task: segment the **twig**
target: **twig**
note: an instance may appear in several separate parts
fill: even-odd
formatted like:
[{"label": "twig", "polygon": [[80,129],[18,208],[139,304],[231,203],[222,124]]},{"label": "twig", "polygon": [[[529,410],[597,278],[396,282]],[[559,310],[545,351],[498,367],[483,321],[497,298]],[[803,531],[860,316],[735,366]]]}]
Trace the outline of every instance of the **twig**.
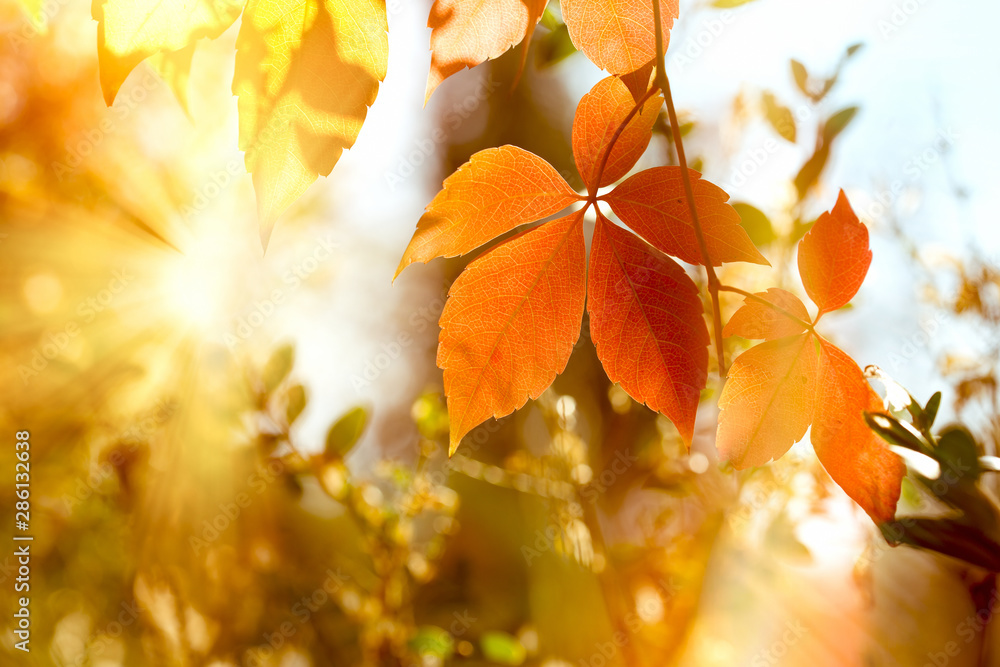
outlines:
[{"label": "twig", "polygon": [[708,287],[712,302],[713,314],[713,325],[720,380],[724,382],[726,375],[726,364],[723,346],[721,312],[719,298],[719,280],[715,272],[698,216],[690,175],[688,169],[678,120],[665,67],[660,1],[653,0],[657,63],[656,70],[656,85],[663,93],[666,104],[683,183],[693,225],[699,245],[708,280]]}]

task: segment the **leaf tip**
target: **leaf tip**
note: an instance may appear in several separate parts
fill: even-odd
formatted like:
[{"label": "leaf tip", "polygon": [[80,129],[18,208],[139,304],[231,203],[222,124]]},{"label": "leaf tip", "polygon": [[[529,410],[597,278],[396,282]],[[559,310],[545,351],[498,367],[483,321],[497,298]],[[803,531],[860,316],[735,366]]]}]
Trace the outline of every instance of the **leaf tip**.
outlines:
[{"label": "leaf tip", "polygon": [[262,219],[259,232],[260,232],[260,237],[262,250],[262,254],[266,254],[270,238],[273,230],[274,224],[273,220],[267,219]]},{"label": "leaf tip", "polygon": [[432,68],[431,72],[429,74],[425,90],[425,96],[423,104],[423,108],[426,108],[433,93],[443,80],[436,70]]},{"label": "leaf tip", "polygon": [[410,256],[407,251],[402,257],[395,271],[392,280],[393,284],[399,276],[414,260]]},{"label": "leaf tip", "polygon": [[772,265],[768,259],[754,246],[754,250],[757,256],[753,258],[750,263],[752,263],[763,266],[772,267]]}]

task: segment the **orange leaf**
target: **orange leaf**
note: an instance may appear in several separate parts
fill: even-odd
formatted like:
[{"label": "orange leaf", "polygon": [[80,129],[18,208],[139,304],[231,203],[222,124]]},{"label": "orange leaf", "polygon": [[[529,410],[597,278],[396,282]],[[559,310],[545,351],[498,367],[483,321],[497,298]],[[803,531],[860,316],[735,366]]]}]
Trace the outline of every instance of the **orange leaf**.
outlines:
[{"label": "orange leaf", "polygon": [[601,80],[581,100],[576,110],[572,133],[572,144],[577,167],[590,192],[615,182],[629,171],[645,150],[652,136],[651,131],[663,98],[658,94],[652,96],[632,118],[617,140],[607,161],[599,183],[595,183],[607,147],[615,133],[635,106],[632,96],[625,84],[619,78],[612,76]]},{"label": "orange leaf", "polygon": [[821,315],[846,305],[858,291],[866,275],[872,259],[867,228],[859,220],[853,211],[842,189],[836,204],[832,210],[821,215],[799,244],[798,255],[799,270],[806,292],[819,307]]},{"label": "orange leaf", "polygon": [[524,405],[529,398],[536,399],[565,367],[580,332],[586,289],[586,263],[581,211],[568,216],[530,230],[503,243],[470,264],[454,283],[440,321],[442,327],[437,363],[444,371],[444,384],[451,424],[450,453],[454,453],[464,435],[488,418],[505,416]]},{"label": "orange leaf", "polygon": [[651,77],[655,64],[655,59],[652,59],[633,72],[619,75],[619,77],[629,90],[632,95],[635,102],[639,102],[648,89],[651,82]]},{"label": "orange leaf", "polygon": [[701,390],[706,385],[709,339],[698,289],[680,266],[629,232],[613,224],[599,213],[591,247],[588,308],[592,338],[608,377],[619,384],[631,397],[670,418],[685,441],[690,445]]},{"label": "orange leaf", "polygon": [[[725,337],[735,335],[751,339],[764,339],[769,340],[802,333],[806,327],[776,310],[747,296],[743,305],[730,318],[723,331]],[[809,322],[809,315],[802,301],[793,294],[779,288],[770,288],[765,292],[760,292],[755,295],[781,308],[803,321]]]},{"label": "orange leaf", "polygon": [[781,456],[803,437],[813,417],[818,376],[818,355],[811,333],[760,343],[737,357],[731,369],[719,401],[720,412],[717,436],[717,446],[721,456],[730,461],[738,469],[761,465]]},{"label": "orange leaf", "polygon": [[[685,193],[680,166],[648,168],[632,176],[618,186],[604,198],[623,222],[660,250],[691,264],[704,264]],[[697,171],[689,170],[700,224],[713,266],[725,262],[740,261],[770,265],[754,245],[741,225],[739,213],[727,203],[730,196],[719,187],[703,179]]]},{"label": "orange leaf", "polygon": [[[633,72],[655,57],[656,53],[652,0],[562,0],[561,5],[563,17],[568,29],[571,40],[577,49],[583,51],[594,64],[612,74],[624,74]],[[661,11],[664,49],[669,42],[669,30],[679,13],[679,0],[661,0]]]},{"label": "orange leaf", "polygon": [[865,379],[861,370],[853,360],[836,346],[824,341],[822,347],[815,417],[811,432],[811,440],[819,459],[834,481],[878,523],[893,520],[906,468],[899,456],[890,451],[865,423],[862,411],[882,411],[882,401]]},{"label": "orange leaf", "polygon": [[427,25],[432,29],[431,39],[432,59],[425,95],[425,104],[437,87],[448,77],[467,67],[471,68],[489,59],[497,58],[509,49],[531,35],[545,8],[546,0],[436,0],[431,10]]},{"label": "orange leaf", "polygon": [[477,152],[470,160],[444,181],[444,187],[427,207],[396,271],[396,276],[414,261],[427,262],[439,256],[450,257],[467,253],[519,225],[535,221],[558,212],[579,198],[557,171],[543,159],[518,147],[509,145]]}]

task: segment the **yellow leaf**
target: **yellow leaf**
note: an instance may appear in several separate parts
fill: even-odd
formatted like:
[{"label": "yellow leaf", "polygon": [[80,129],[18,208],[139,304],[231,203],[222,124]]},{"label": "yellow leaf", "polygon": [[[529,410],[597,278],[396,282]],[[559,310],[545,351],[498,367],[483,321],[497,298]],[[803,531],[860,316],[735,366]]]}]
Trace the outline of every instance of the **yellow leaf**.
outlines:
[{"label": "yellow leaf", "polygon": [[195,49],[195,44],[191,44],[180,50],[172,52],[159,52],[149,57],[148,64],[164,82],[168,84],[185,113],[190,117],[188,89],[192,61]]},{"label": "yellow leaf", "polygon": [[388,43],[384,0],[250,0],[245,11],[238,39],[233,91],[239,98],[240,148],[245,151],[246,168],[252,173],[264,248],[276,220],[320,174],[328,176],[343,151],[353,145],[386,71]]},{"label": "yellow leaf", "polygon": [[129,73],[147,57],[160,52],[169,53],[179,51],[193,44],[199,39],[205,37],[214,39],[223,33],[239,16],[243,4],[238,0],[157,0],[153,1],[121,0],[96,0],[93,4],[93,18],[98,21],[98,52],[101,83],[106,103],[110,106]]}]

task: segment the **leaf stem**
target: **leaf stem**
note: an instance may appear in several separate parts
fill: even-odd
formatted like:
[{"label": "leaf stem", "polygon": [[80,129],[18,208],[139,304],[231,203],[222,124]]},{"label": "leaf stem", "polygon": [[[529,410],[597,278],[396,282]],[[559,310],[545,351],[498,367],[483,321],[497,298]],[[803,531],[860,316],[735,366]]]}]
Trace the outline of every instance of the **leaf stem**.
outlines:
[{"label": "leaf stem", "polygon": [[720,283],[713,266],[698,216],[690,175],[688,169],[678,120],[665,67],[665,62],[660,5],[660,0],[653,0],[655,38],[657,63],[656,68],[656,85],[663,93],[666,104],[683,183],[693,225],[707,275],[708,287],[712,302],[713,314],[713,327],[720,380],[724,381],[726,376],[726,364],[723,344],[721,312],[718,292]]},{"label": "leaf stem", "polygon": [[731,292],[736,293],[767,306],[776,312],[799,324],[809,331],[815,334],[814,323],[811,323],[796,316],[789,311],[755,294],[736,287],[723,284],[718,285],[719,291]]}]

